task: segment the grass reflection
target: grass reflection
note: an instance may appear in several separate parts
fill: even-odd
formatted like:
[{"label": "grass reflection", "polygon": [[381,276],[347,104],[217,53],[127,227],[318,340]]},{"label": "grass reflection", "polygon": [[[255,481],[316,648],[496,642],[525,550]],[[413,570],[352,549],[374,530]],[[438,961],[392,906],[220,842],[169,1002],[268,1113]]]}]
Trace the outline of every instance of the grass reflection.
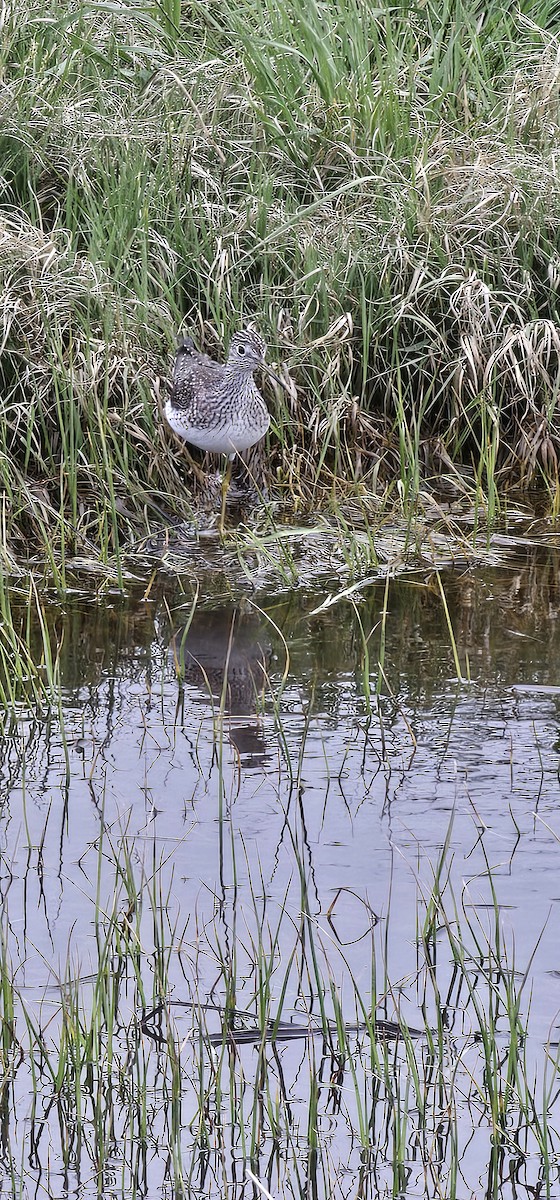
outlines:
[{"label": "grass reflection", "polygon": [[[489,1194],[553,1192],[559,1169],[558,1047],[554,1034],[553,930],[546,916],[557,891],[555,693],[546,689],[557,668],[550,631],[553,578],[542,559],[505,572],[441,577],[458,652],[475,666],[469,686],[457,681],[438,581],[384,582],[318,613],[317,594],[272,596],[259,608],[160,587],[92,607],[79,598],[29,624],[29,654],[39,657],[45,636],[56,638],[58,703],[46,713],[25,709],[6,719],[0,774],[2,968],[0,984],[2,1159],[15,1195],[63,1178],[84,1193],[244,1195],[249,1171],[271,1195],[376,1196],[423,1189],[431,1195]],[[523,629],[509,627],[522,592],[532,599]],[[259,748],[239,744],[239,728],[259,737]]]}]

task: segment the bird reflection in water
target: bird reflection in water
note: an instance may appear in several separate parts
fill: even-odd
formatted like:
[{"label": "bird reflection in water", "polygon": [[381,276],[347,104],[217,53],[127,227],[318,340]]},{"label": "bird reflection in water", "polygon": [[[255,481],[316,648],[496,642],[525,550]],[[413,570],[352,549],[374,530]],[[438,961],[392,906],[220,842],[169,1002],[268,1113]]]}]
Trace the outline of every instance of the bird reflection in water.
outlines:
[{"label": "bird reflection in water", "polygon": [[257,712],[259,695],[263,689],[271,654],[271,647],[264,625],[253,612],[246,613],[237,608],[229,606],[221,609],[197,611],[185,626],[176,628],[171,645],[179,678],[203,694],[204,699],[211,697],[215,710],[227,714],[226,734],[244,766],[262,766],[268,757],[265,738]]}]

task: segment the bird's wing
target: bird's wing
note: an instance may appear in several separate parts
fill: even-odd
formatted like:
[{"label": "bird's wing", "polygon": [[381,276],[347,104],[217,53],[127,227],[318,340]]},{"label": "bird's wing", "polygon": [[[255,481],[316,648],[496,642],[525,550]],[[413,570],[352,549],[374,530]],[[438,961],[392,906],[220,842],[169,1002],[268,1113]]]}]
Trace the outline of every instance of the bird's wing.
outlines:
[{"label": "bird's wing", "polygon": [[186,337],[178,345],[172,374],[171,403],[185,411],[196,405],[207,391],[213,392],[223,370],[223,366],[197,350],[191,338]]},{"label": "bird's wing", "polygon": [[178,345],[173,368],[172,381],[172,392],[176,389],[186,393],[192,390],[192,381],[196,379],[198,388],[204,390],[208,387],[212,387],[217,381],[223,369],[221,365],[205,354],[196,349],[194,343],[190,337],[185,337]]}]

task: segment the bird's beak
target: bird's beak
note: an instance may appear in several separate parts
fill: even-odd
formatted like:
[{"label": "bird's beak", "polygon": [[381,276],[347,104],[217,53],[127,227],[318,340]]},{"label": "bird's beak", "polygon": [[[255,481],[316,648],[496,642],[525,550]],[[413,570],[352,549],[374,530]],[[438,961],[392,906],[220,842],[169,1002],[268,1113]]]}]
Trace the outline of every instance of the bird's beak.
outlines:
[{"label": "bird's beak", "polygon": [[266,363],[261,363],[261,366],[265,373],[279,386],[290,395],[290,390],[287,384],[276,374],[272,370]]}]

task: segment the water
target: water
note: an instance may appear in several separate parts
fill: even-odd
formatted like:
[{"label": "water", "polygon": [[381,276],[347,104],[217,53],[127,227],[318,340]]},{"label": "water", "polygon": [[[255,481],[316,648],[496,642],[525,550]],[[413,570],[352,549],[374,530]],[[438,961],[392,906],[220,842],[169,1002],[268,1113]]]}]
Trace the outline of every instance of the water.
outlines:
[{"label": "water", "polygon": [[[79,594],[49,608],[48,619],[60,647],[61,717],[24,715],[4,736],[0,776],[1,877],[5,957],[14,980],[22,1058],[6,1066],[2,1142],[5,1194],[154,1194],[183,1188],[211,1195],[243,1191],[248,1146],[259,1140],[260,1156],[252,1162],[275,1195],[438,1194],[509,1196],[539,1190],[546,1174],[550,1195],[558,1195],[556,1147],[546,1171],[534,1134],[518,1130],[501,1150],[475,1097],[484,1072],[475,999],[488,1006],[504,985],[497,968],[489,986],[478,958],[498,938],[518,987],[529,1034],[522,1055],[541,1112],[543,1079],[554,1087],[560,989],[558,922],[560,653],[557,556],[542,551],[495,570],[442,576],[463,677],[460,682],[437,583],[415,579],[392,583],[383,624],[385,582],[369,587],[355,605],[344,599],[317,613],[328,587],[263,594],[209,571],[194,581],[158,580],[143,600],[144,584],[126,598],[107,595],[98,604]],[[258,1098],[256,1044],[240,1046],[218,1066],[199,1042],[200,1025],[219,1031],[228,978],[235,981],[235,1006],[259,1017],[258,963],[271,962],[270,1013],[302,1025],[320,1018],[317,980],[331,981],[356,1046],[356,1078],[343,1060],[339,1088],[319,1037],[279,1043]],[[101,1021],[98,1025],[100,1077],[85,1087],[80,1138],[45,1064],[57,1062],[65,1035],[59,998],[79,989],[83,1029],[88,1028],[103,951],[100,929],[111,948],[101,974],[119,980],[111,1068]],[[439,1007],[450,1039],[445,1051],[454,1114],[434,1094],[427,1040],[387,1045],[380,1053],[395,1086],[392,1100],[360,1046],[360,1001],[373,1002],[372,962],[375,957],[378,1014],[417,1028],[437,1027]],[[174,1004],[154,1022],[180,1046],[180,1116],[176,1118],[169,1064],[141,1018],[163,995]],[[472,965],[473,996],[458,981],[441,914],[458,920]],[[438,868],[444,897],[428,942],[435,959],[427,966],[419,938]],[[419,1121],[409,1054],[416,1054],[430,1111]],[[308,1152],[313,1080],[321,1077],[316,1157]],[[496,1023],[496,1054],[506,1059],[512,1031],[502,1009]],[[43,1051],[34,1088],[24,1010]],[[146,1061],[144,1143],[137,1137],[141,1058]],[[368,1153],[359,1141],[360,1095],[369,1114]],[[395,1169],[396,1110],[403,1115],[403,1149]],[[292,1123],[275,1137],[273,1107]],[[216,1071],[222,1088],[223,1111],[216,1111]],[[449,1174],[454,1153],[460,1163],[458,1183]],[[201,1142],[201,1095],[207,1098]],[[375,696],[382,653],[381,696]],[[240,1108],[232,1125],[233,1093]]]}]

